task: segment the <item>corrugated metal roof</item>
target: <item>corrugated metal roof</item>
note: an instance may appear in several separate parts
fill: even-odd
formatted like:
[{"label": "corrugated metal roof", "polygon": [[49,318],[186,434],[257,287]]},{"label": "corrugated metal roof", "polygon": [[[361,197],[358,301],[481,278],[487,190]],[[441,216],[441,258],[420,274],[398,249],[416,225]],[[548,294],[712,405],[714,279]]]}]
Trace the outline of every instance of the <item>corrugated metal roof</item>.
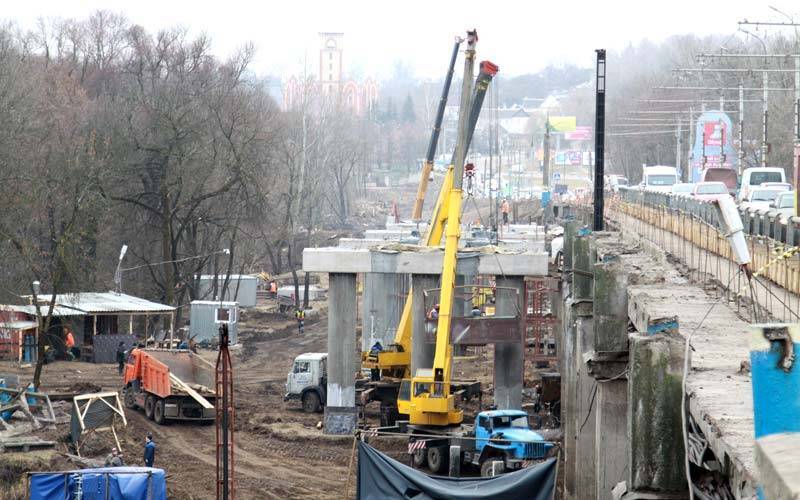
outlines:
[{"label": "corrugated metal roof", "polygon": [[[245,280],[258,280],[259,278],[253,275],[247,275],[231,274],[229,277],[230,281]],[[198,279],[205,280],[214,280],[215,275],[200,275]],[[218,279],[224,281],[226,274],[220,274],[216,275]]]},{"label": "corrugated metal roof", "polygon": [[[36,307],[33,305],[0,305],[0,310],[7,310],[24,313],[32,316],[36,316]],[[54,306],[52,314],[52,317],[75,316],[84,314],[80,311],[66,307]],[[40,309],[43,316],[47,315],[49,304],[40,304]]]},{"label": "corrugated metal roof", "polygon": [[18,320],[16,321],[4,322],[0,322],[0,329],[24,330],[37,328],[38,324],[37,322],[29,321]]},{"label": "corrugated metal roof", "polygon": [[[145,313],[150,312],[155,313],[172,312],[176,308],[166,305],[153,302],[137,297],[121,293],[109,292],[79,292],[81,293],[62,294],[56,295],[56,305],[72,309],[86,314],[99,313]],[[48,303],[51,299],[51,295],[38,295],[40,302]]]}]

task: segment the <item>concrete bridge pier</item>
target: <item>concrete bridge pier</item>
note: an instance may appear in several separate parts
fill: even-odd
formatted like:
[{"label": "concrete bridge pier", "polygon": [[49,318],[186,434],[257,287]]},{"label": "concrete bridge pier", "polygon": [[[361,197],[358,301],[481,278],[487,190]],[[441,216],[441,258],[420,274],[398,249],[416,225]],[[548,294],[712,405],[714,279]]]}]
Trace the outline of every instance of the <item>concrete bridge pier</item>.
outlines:
[{"label": "concrete bridge pier", "polygon": [[595,353],[589,363],[591,372],[597,382],[596,407],[596,447],[595,458],[597,486],[596,495],[597,500],[612,500],[612,490],[624,477],[628,469],[627,430],[628,383],[627,376],[628,348],[628,310],[627,293],[628,275],[620,264],[618,255],[605,255],[604,262],[594,263],[594,299],[593,303],[594,325],[594,343]]},{"label": "concrete bridge pier", "polygon": [[356,348],[356,273],[329,273],[329,288],[328,299],[329,307],[328,318],[327,401],[324,417],[324,433],[329,434],[351,434],[355,431],[357,423],[357,411],[355,403],[355,372],[361,363]]},{"label": "concrete bridge pier", "polygon": [[576,440],[575,447],[576,471],[575,490],[577,499],[594,499],[596,491],[595,466],[596,442],[596,382],[590,373],[584,359],[587,354],[594,351],[593,282],[592,270],[594,261],[591,234],[577,235],[573,243],[573,285],[574,289],[573,306],[575,310],[576,375],[576,405],[574,418]]},{"label": "concrete bridge pier", "polygon": [[[496,343],[494,354],[494,400],[498,409],[521,409],[522,399],[524,360],[524,345],[522,335],[517,341],[504,343]],[[496,315],[501,316],[508,316],[519,315],[521,324],[524,320],[524,296],[525,290],[524,277],[518,276],[496,277],[497,292],[496,297]]]},{"label": "concrete bridge pier", "polygon": [[408,287],[408,278],[406,274],[390,273],[364,273],[364,280],[362,311],[362,351],[368,351],[378,340],[384,347],[393,342],[396,331],[402,312]]}]

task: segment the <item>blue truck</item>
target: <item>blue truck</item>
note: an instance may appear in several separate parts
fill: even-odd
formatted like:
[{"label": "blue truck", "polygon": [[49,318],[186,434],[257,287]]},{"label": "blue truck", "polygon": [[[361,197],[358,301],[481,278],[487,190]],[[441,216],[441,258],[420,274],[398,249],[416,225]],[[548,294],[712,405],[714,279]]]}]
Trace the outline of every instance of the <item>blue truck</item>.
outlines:
[{"label": "blue truck", "polygon": [[[477,415],[474,426],[461,425],[457,430],[449,429],[437,429],[429,427],[410,426],[406,431],[411,434],[411,442],[426,441],[413,454],[412,458],[414,465],[420,467],[427,466],[434,473],[447,473],[447,468],[451,446],[460,446],[462,464],[470,464],[480,469],[481,476],[486,477],[520,469],[530,462],[546,458],[553,444],[544,440],[541,435],[530,429],[526,412],[519,410],[492,410],[481,412]],[[432,438],[431,435],[442,433],[442,438]]]}]

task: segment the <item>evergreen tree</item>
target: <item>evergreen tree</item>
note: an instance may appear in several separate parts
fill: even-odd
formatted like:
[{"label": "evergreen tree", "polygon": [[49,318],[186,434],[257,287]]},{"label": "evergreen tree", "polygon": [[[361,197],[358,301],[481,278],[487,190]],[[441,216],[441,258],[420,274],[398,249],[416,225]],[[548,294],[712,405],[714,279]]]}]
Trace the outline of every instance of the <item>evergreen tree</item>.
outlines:
[{"label": "evergreen tree", "polygon": [[390,96],[387,100],[386,110],[384,114],[384,121],[390,123],[396,121],[397,117],[397,111],[392,98]]},{"label": "evergreen tree", "polygon": [[405,123],[416,123],[416,118],[414,110],[413,102],[410,94],[407,94],[403,105],[402,112],[402,121]]}]

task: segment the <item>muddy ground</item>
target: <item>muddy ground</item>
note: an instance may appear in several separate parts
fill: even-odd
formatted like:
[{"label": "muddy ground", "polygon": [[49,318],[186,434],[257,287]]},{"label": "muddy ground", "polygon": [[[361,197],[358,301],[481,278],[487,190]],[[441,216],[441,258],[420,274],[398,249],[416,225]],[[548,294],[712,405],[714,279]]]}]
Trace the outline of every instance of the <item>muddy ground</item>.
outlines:
[{"label": "muddy ground", "polygon": [[[353,438],[325,436],[318,427],[323,415],[303,413],[298,402],[284,403],[285,379],[295,356],[303,352],[327,352],[327,322],[324,303],[313,304],[320,313],[315,319],[307,318],[305,334],[299,336],[293,319],[276,313],[276,306],[268,302],[253,310],[242,310],[239,332],[240,346],[232,350],[235,379],[235,436],[236,496],[240,499],[313,499],[344,498],[350,470],[348,494],[353,498],[355,490],[355,462],[352,458]],[[168,490],[170,499],[215,499],[215,426],[181,423],[160,426],[145,418],[142,412],[125,409],[128,426],[117,430],[127,465],[143,465],[142,453],[145,435],[151,432],[157,445],[155,466],[165,469],[168,475]],[[69,402],[55,403],[63,423],[33,433],[58,442],[55,450],[0,454],[0,498],[26,498],[24,471],[68,470],[87,466],[66,456],[74,452],[68,440]],[[116,366],[59,361],[44,367],[41,390],[49,393],[69,394],[122,389]],[[483,406],[491,404],[493,351],[490,345],[456,361],[453,372],[456,378],[478,378],[484,385]],[[115,443],[110,433],[98,433],[89,439],[82,450],[82,456],[102,461]],[[381,438],[370,440],[374,446],[407,463],[404,440]],[[0,361],[0,374],[18,374],[25,383],[32,379],[33,368]],[[377,405],[366,412],[367,420],[377,424],[378,409]],[[526,374],[526,387],[531,387],[537,378],[535,371]],[[213,363],[216,358],[216,351],[200,350],[201,354]],[[475,413],[477,404],[467,406],[467,413]]]},{"label": "muddy ground", "polygon": [[[261,307],[241,313],[240,346],[232,351],[235,374],[236,440],[235,456],[237,498],[343,498],[350,464],[353,438],[326,436],[317,427],[323,415],[303,413],[298,402],[283,402],[285,378],[295,356],[304,352],[323,352],[327,350],[327,325],[323,304],[315,304],[324,311],[322,316],[306,327],[304,336],[298,334],[293,320]],[[167,470],[170,499],[209,499],[215,497],[215,429],[213,425],[178,423],[160,426],[145,418],[142,412],[126,409],[127,427],[118,430],[126,464],[143,466],[142,449],[145,435],[151,431],[157,444],[156,466]],[[52,393],[70,393],[120,389],[121,379],[114,365],[59,361],[45,366],[41,390]],[[24,471],[47,470],[66,470],[86,466],[66,459],[65,453],[74,453],[68,442],[68,423],[35,432],[44,438],[59,441],[55,450],[32,453],[9,453],[0,455],[0,486],[8,487],[19,480]],[[481,379],[486,389],[484,405],[491,403],[492,357],[490,346],[456,362],[453,373],[458,377],[470,376]],[[114,445],[113,438],[108,432],[90,437],[82,452],[82,456],[102,460]],[[406,462],[405,442],[383,438],[371,444]],[[24,380],[32,379],[32,368],[22,368],[11,363],[1,362],[0,373],[17,373]],[[60,416],[68,415],[68,403],[55,403]],[[378,406],[367,411],[368,421],[377,422]],[[14,494],[9,493],[9,498],[23,498],[24,487],[17,486]],[[202,355],[213,362],[216,355],[212,350],[200,351]],[[349,494],[354,495],[355,472],[353,467]]]}]

